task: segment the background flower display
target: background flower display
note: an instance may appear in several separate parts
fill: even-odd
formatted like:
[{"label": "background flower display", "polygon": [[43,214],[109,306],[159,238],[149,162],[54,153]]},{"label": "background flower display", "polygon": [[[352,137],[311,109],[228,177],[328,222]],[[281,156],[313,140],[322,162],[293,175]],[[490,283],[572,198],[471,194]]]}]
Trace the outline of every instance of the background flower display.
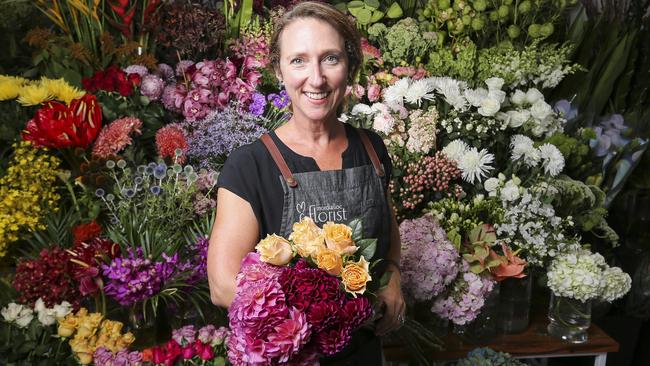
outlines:
[{"label": "background flower display", "polygon": [[[0,302],[4,321],[0,349],[25,344],[9,358],[0,351],[0,362],[35,362],[49,355],[58,363],[132,364],[195,363],[222,365],[236,339],[226,328],[229,315],[209,304],[205,258],[216,207],[216,179],[231,151],[282,125],[291,115],[291,102],[269,68],[269,44],[274,24],[296,1],[227,1],[218,6],[209,1],[69,1],[7,2],[0,17],[0,42],[8,47],[0,58]],[[353,20],[362,34],[363,61],[360,73],[350,80],[340,121],[376,131],[385,141],[394,166],[389,187],[402,237],[402,280],[409,305],[408,332],[398,333],[416,356],[427,352],[417,343],[418,334],[431,335],[418,321],[434,315],[465,327],[480,316],[490,292],[506,279],[542,278],[554,296],[613,302],[610,313],[647,320],[650,307],[642,267],[647,254],[647,198],[650,187],[647,150],[650,95],[647,91],[650,38],[646,2],[544,1],[336,1],[330,1]],[[320,338],[317,347],[334,352],[347,334],[340,329]],[[475,351],[468,362],[506,357],[486,351]],[[312,259],[327,264],[327,271],[337,276],[335,255]],[[320,307],[311,313],[312,318],[328,310]],[[51,338],[58,332],[71,332],[64,338]]]}]

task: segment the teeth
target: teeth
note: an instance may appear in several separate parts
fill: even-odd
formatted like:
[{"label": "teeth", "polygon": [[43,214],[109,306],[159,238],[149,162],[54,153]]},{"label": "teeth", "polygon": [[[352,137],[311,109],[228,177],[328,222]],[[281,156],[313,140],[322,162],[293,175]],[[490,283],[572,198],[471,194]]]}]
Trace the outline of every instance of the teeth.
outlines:
[{"label": "teeth", "polygon": [[305,93],[309,98],[318,100],[323,99],[328,96],[329,92],[313,93],[309,92],[305,92]]}]

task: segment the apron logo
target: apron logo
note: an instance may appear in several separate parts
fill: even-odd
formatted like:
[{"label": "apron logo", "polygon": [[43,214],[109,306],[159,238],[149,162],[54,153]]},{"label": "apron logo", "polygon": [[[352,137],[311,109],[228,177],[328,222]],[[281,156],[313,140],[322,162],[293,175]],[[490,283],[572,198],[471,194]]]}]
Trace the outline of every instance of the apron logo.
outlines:
[{"label": "apron logo", "polygon": [[[297,221],[301,221],[305,216],[309,216],[316,224],[322,224],[329,221],[336,222],[347,222],[348,218],[348,211],[340,205],[334,204],[324,205],[326,206],[310,205],[308,207],[304,201],[295,205],[299,217]],[[308,212],[305,212],[306,208]]]}]

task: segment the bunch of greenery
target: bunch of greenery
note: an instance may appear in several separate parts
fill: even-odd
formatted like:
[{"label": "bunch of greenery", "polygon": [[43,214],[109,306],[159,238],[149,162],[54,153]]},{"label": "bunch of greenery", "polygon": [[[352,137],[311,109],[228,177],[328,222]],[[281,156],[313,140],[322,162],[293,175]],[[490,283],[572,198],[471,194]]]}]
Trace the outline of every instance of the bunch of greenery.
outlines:
[{"label": "bunch of greenery", "polygon": [[389,27],[382,23],[377,23],[368,28],[368,35],[369,39],[379,45],[384,61],[393,66],[413,66],[418,65],[426,61],[422,57],[434,49],[436,38],[434,33],[426,32],[422,32],[416,20],[412,18],[405,18],[400,20],[395,24]]}]

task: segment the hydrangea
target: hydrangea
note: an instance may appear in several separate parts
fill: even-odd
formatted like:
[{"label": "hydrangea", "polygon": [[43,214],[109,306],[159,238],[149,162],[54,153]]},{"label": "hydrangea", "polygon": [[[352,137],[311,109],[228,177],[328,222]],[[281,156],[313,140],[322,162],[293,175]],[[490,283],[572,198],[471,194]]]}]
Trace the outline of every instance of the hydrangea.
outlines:
[{"label": "hydrangea", "polygon": [[607,267],[604,259],[599,253],[592,253],[587,250],[582,250],[557,257],[552,261],[547,274],[548,279],[547,283],[552,292],[557,296],[567,297],[582,301],[594,299],[598,297],[604,284],[603,275],[603,270]]},{"label": "hydrangea", "polygon": [[432,306],[431,310],[435,313],[443,318],[451,320],[454,324],[463,325],[472,321],[477,317],[485,303],[485,300],[494,287],[494,281],[487,277],[478,275],[473,273],[469,270],[469,265],[463,258],[460,272],[453,284],[450,293],[435,300]]},{"label": "hydrangea", "polygon": [[459,253],[448,239],[445,232],[432,215],[426,215],[420,218],[403,221],[399,227],[402,246],[402,284],[407,296],[414,301],[428,301],[441,293],[457,276],[459,269]]},{"label": "hydrangea", "polygon": [[609,267],[603,272],[604,281],[604,285],[601,292],[600,297],[603,300],[609,302],[613,301],[625,295],[630,290],[632,281],[629,275],[617,267]]}]

